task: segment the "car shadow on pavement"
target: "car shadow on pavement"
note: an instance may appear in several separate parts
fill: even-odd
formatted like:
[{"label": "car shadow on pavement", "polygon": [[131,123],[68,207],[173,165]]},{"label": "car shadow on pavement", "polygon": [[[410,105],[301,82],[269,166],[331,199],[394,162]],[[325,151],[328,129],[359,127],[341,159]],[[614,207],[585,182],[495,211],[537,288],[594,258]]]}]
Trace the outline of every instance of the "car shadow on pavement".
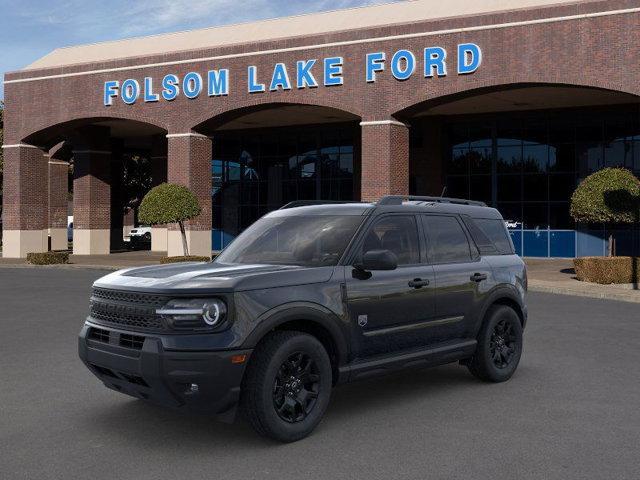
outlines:
[{"label": "car shadow on pavement", "polygon": [[[175,448],[178,444],[181,450],[211,452],[212,442],[224,444],[226,448],[235,446],[245,448],[271,446],[280,444],[259,438],[239,415],[234,424],[227,424],[217,421],[214,417],[181,410],[175,410],[158,406],[139,400],[119,398],[107,409],[96,407],[88,421],[93,429],[100,429],[106,434],[115,434],[133,444],[143,443],[153,449]],[[416,403],[432,394],[457,396],[457,390],[474,387],[482,383],[472,377],[465,368],[455,365],[426,369],[413,369],[339,386],[333,391],[331,403],[325,415],[324,426],[338,425],[345,421],[361,421],[363,417],[374,416],[390,408],[402,408],[408,403]],[[149,445],[149,438],[157,440]],[[168,444],[162,439],[171,440]]]},{"label": "car shadow on pavement", "polygon": [[396,407],[400,408],[408,403],[413,403],[430,395],[436,395],[440,396],[449,395],[455,396],[457,390],[484,383],[471,376],[467,369],[456,364],[432,368],[414,368],[340,386],[335,389],[328,413],[328,417],[345,418],[350,418],[356,415],[368,416],[376,411]]}]

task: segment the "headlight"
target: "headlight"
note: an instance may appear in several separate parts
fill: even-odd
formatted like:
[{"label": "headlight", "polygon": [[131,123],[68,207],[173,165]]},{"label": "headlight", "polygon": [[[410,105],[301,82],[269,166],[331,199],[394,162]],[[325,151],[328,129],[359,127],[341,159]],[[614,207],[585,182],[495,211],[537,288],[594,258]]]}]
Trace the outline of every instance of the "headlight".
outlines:
[{"label": "headlight", "polygon": [[209,329],[214,327],[220,325],[226,316],[227,310],[226,305],[221,299],[172,299],[163,307],[155,311],[170,323],[171,327],[177,329]]}]

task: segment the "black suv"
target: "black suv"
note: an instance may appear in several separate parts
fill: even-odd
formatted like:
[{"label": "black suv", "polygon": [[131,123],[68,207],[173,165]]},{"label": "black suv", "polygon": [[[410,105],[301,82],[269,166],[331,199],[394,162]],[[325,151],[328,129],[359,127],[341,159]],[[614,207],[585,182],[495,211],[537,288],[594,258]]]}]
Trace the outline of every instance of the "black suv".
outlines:
[{"label": "black suv", "polygon": [[79,355],[85,364],[108,388],[157,403],[215,413],[224,420],[233,421],[238,404],[256,431],[283,442],[305,438],[317,425],[326,411],[333,385],[403,368],[460,362],[482,381],[501,382],[510,378],[519,363],[527,314],[525,299],[527,285],[525,265],[515,252],[504,222],[498,211],[479,202],[433,197],[386,196],[376,203],[290,204],[266,215],[248,228],[211,263],[191,263],[135,268],[112,273],[95,282],[90,301],[90,312],[79,338]]}]

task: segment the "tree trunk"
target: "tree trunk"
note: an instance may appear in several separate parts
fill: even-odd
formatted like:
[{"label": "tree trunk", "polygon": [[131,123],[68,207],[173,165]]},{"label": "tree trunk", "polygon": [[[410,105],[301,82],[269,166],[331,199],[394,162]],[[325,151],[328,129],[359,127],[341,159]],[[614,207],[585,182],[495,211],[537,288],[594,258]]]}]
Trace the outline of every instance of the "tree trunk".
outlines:
[{"label": "tree trunk", "polygon": [[608,256],[610,257],[614,256],[614,241],[613,236],[611,233],[608,238]]},{"label": "tree trunk", "polygon": [[188,256],[189,255],[188,250],[188,246],[185,229],[184,228],[183,222],[178,222],[178,224],[180,228],[182,238],[183,248],[183,252],[184,256]]}]

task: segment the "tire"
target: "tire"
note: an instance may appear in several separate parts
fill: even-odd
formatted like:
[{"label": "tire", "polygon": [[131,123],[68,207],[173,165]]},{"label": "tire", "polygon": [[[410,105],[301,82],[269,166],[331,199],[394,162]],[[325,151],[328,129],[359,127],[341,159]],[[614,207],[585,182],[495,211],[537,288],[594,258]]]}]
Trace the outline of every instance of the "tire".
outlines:
[{"label": "tire", "polygon": [[315,337],[301,332],[291,331],[277,331],[270,334],[258,345],[253,354],[242,384],[241,407],[244,415],[254,430],[261,435],[282,442],[293,442],[308,436],[320,422],[328,405],[332,387],[332,370],[328,354],[323,346]]},{"label": "tire", "polygon": [[522,325],[516,312],[510,307],[502,305],[494,305],[488,310],[483,324],[477,338],[478,342],[477,348],[475,353],[468,363],[467,367],[474,376],[484,381],[499,383],[509,380],[517,368],[521,357],[523,344]]}]

